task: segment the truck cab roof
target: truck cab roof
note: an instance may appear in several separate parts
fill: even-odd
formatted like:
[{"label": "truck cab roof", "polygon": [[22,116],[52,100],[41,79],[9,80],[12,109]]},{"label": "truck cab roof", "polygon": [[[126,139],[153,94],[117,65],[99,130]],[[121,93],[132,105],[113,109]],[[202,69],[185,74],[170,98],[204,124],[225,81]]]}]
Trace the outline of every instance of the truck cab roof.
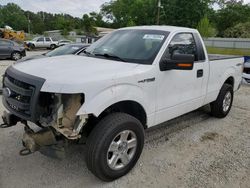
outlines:
[{"label": "truck cab roof", "polygon": [[141,30],[139,29],[144,30],[157,30],[162,31],[175,32],[179,31],[177,32],[191,32],[195,33],[199,32],[195,29],[183,27],[169,26],[165,25],[161,26],[157,25],[158,26],[153,25],[151,26],[139,26],[129,27],[118,29],[121,30],[125,30],[136,29]]}]

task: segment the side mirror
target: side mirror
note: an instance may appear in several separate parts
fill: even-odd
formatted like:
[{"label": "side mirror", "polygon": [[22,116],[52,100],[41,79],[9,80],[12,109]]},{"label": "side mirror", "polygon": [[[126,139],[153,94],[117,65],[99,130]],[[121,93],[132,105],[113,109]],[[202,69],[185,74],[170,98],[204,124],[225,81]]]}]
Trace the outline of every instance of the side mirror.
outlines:
[{"label": "side mirror", "polygon": [[192,70],[193,68],[195,58],[194,55],[190,54],[173,54],[171,59],[162,59],[160,63],[160,69],[161,71],[172,70]]}]

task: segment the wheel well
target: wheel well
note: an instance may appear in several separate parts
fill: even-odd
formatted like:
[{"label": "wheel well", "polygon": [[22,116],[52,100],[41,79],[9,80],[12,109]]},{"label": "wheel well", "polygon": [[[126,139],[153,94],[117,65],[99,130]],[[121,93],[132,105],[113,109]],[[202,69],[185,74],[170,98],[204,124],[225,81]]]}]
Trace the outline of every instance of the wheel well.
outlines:
[{"label": "wheel well", "polygon": [[224,83],[224,84],[228,84],[232,86],[234,89],[234,78],[233,77],[229,77]]},{"label": "wheel well", "polygon": [[121,112],[126,113],[134,117],[140,121],[145,129],[147,129],[147,116],[145,111],[143,107],[138,103],[134,101],[121,101],[123,102],[119,102],[112,105],[107,108],[97,117],[93,115],[90,115],[88,119],[88,123],[83,127],[82,133],[85,137],[89,137],[88,136],[94,128],[103,118],[112,113],[117,112]]},{"label": "wheel well", "polygon": [[138,103],[134,101],[121,101],[123,102],[119,102],[112,105],[102,112],[99,117],[101,118],[107,115],[108,114],[115,112],[123,112],[128,114],[134,117],[140,121],[146,130],[147,126],[147,116],[145,111],[143,107]]}]

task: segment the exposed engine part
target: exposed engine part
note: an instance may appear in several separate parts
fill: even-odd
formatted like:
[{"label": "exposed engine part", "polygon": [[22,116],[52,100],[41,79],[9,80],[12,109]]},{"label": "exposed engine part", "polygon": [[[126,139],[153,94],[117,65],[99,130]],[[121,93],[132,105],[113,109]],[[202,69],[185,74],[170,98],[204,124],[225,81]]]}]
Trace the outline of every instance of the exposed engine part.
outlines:
[{"label": "exposed engine part", "polygon": [[86,124],[88,116],[89,115],[77,116],[76,115],[77,113],[84,101],[84,95],[82,94],[52,94],[44,93],[42,96],[41,103],[40,107],[43,112],[42,115],[43,114],[40,119],[40,123],[44,126],[49,127],[47,126],[52,126],[56,131],[60,133],[68,139],[73,140],[78,139],[81,137],[80,133],[82,129],[82,127]]},{"label": "exposed engine part", "polygon": [[81,137],[80,133],[82,129],[82,128],[87,122],[87,120],[88,116],[86,115],[84,116],[82,116],[78,117],[73,127],[67,127],[61,126],[57,124],[56,124],[52,127],[56,129],[56,130],[67,138],[71,140],[80,139]]},{"label": "exposed engine part", "polygon": [[67,146],[66,142],[62,138],[58,138],[57,136],[51,128],[46,128],[39,131],[35,133],[32,129],[31,130],[27,124],[27,127],[25,127],[25,131],[26,131],[23,137],[22,141],[25,148],[20,151],[20,156],[25,156],[33,153],[37,151],[38,151],[44,155],[54,158],[61,159],[65,157],[65,146]]}]

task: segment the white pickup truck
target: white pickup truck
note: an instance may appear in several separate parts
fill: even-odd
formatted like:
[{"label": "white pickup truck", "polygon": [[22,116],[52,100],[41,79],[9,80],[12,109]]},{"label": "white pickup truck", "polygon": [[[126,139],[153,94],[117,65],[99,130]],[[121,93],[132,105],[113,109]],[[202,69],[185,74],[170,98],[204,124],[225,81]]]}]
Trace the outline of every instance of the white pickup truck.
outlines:
[{"label": "white pickup truck", "polygon": [[[238,90],[242,79],[243,63],[243,57],[213,56],[208,55],[200,34],[194,29],[166,26],[143,26],[119,29],[104,37],[89,47],[82,56],[63,56],[33,60],[16,64],[8,68],[4,76],[3,103],[9,112],[5,112],[3,117],[4,123],[2,127],[15,126],[19,121],[25,125],[25,133],[22,141],[25,148],[20,153],[24,155],[54,147],[59,143],[65,142],[75,144],[86,137],[86,162],[88,167],[96,176],[105,181],[111,181],[124,175],[130,171],[136,163],[140,156],[144,145],[144,133],[145,129],[152,127],[204,106],[210,103],[212,116],[223,118],[230,112],[233,100],[234,92]],[[32,130],[27,123],[32,122],[41,128],[37,131]]]}]

